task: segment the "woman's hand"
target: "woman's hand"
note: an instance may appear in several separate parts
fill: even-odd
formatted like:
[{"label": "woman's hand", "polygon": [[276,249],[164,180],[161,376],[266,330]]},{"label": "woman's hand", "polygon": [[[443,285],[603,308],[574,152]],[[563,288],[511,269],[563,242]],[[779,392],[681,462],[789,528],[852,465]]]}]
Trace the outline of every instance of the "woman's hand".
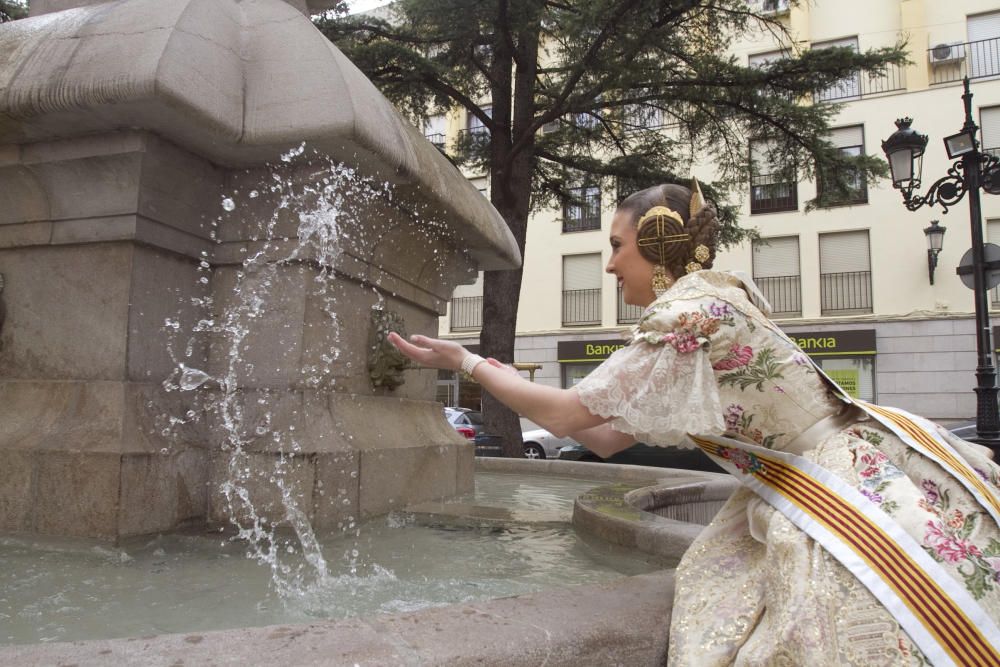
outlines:
[{"label": "woman's hand", "polygon": [[387,339],[407,357],[423,366],[455,371],[460,370],[462,361],[469,353],[464,347],[452,341],[441,340],[419,335],[410,336],[410,341],[405,340],[395,332],[390,332]]}]

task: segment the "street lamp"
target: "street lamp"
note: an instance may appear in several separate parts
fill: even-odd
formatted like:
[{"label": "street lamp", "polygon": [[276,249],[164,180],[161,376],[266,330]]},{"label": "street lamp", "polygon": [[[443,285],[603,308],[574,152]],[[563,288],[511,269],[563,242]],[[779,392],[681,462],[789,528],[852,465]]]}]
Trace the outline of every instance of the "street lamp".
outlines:
[{"label": "street lamp", "polygon": [[928,261],[929,281],[932,286],[934,283],[934,274],[938,261],[938,257],[943,245],[943,239],[946,231],[946,227],[940,226],[938,220],[933,220],[928,227],[923,230],[927,240],[928,246]]},{"label": "street lamp", "polygon": [[[904,204],[908,210],[915,211],[924,206],[941,205],[944,214],[968,193],[972,239],[972,266],[977,336],[977,411],[976,422],[977,436],[974,440],[1000,453],[1000,413],[998,409],[996,375],[993,365],[989,321],[980,199],[980,189],[996,194],[1000,185],[1000,160],[979,150],[976,134],[978,128],[972,118],[972,96],[969,85],[969,79],[965,77],[963,95],[965,122],[960,132],[944,139],[948,158],[956,160],[948,170],[947,175],[934,182],[923,196],[914,193],[921,183],[922,159],[928,138],[911,129],[912,118],[896,120],[897,131],[881,144],[889,162],[894,187],[902,191]],[[937,263],[930,232],[936,222],[924,232],[928,236],[930,264],[932,252]],[[933,284],[933,267],[930,278]]]}]

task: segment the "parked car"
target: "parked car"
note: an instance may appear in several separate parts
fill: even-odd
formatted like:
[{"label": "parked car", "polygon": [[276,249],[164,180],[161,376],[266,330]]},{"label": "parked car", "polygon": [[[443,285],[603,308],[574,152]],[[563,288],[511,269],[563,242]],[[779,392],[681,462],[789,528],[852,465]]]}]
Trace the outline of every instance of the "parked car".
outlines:
[{"label": "parked car", "polygon": [[536,429],[522,432],[524,446],[524,457],[531,459],[552,459],[559,458],[561,447],[580,446],[576,441],[568,437],[560,438],[543,429]]},{"label": "parked car", "polygon": [[618,464],[639,465],[713,472],[725,472],[701,450],[676,447],[663,447],[651,446],[640,442],[605,459],[592,452],[578,443],[564,447],[560,450],[559,459],[564,460],[603,462]]},{"label": "parked car", "polygon": [[455,430],[472,441],[477,435],[482,432],[483,426],[482,414],[478,411],[462,408],[445,407],[444,410],[445,417]]}]

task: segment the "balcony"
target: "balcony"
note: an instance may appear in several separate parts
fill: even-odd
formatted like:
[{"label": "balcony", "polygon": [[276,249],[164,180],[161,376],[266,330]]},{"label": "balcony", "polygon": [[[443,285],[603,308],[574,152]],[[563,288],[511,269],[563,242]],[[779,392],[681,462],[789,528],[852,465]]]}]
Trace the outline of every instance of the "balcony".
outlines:
[{"label": "balcony", "polygon": [[483,296],[453,298],[451,302],[450,315],[450,328],[451,332],[480,330],[482,326]]},{"label": "balcony", "polygon": [[927,56],[930,68],[930,85],[960,82],[964,77],[975,79],[1000,75],[1000,37],[970,42],[962,42],[939,44],[927,50]]},{"label": "balcony", "polygon": [[437,148],[444,153],[445,148],[446,136],[442,133],[434,133],[425,135],[425,138]]},{"label": "balcony", "polygon": [[751,180],[751,214],[755,214],[797,210],[797,184],[783,174],[754,175]]},{"label": "balcony", "polygon": [[597,325],[601,324],[601,289],[563,290],[562,317],[562,326],[574,326]]},{"label": "balcony", "polygon": [[799,275],[755,277],[754,280],[772,307],[772,316],[780,318],[801,317],[801,280]]},{"label": "balcony", "polygon": [[905,69],[897,65],[887,65],[884,71],[880,73],[866,73],[858,72],[837,82],[828,88],[814,93],[814,101],[819,102],[825,102],[866,98],[906,90]]},{"label": "balcony", "polygon": [[617,324],[633,324],[637,323],[644,310],[642,306],[637,306],[625,303],[623,299],[623,291],[620,286],[617,290]]},{"label": "balcony", "polygon": [[598,188],[588,188],[588,193],[581,195],[575,195],[573,203],[569,203],[564,207],[563,228],[563,233],[597,230],[601,229],[601,196]]},{"label": "balcony", "polygon": [[852,272],[820,274],[821,304],[821,315],[839,315],[866,314],[872,312],[872,298],[871,271],[857,271]]}]

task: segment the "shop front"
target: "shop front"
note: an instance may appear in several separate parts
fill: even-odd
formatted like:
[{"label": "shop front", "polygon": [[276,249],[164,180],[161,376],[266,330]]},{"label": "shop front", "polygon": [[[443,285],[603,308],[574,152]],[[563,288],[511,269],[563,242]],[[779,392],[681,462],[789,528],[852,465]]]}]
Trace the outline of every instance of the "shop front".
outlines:
[{"label": "shop front", "polygon": [[877,394],[876,379],[876,331],[872,330],[816,331],[786,331],[787,335],[832,379],[853,397],[875,403]]},{"label": "shop front", "polygon": [[574,386],[616,350],[626,346],[626,341],[621,338],[606,340],[584,341],[558,341],[557,346],[557,357],[561,371],[561,386],[566,389]]}]

